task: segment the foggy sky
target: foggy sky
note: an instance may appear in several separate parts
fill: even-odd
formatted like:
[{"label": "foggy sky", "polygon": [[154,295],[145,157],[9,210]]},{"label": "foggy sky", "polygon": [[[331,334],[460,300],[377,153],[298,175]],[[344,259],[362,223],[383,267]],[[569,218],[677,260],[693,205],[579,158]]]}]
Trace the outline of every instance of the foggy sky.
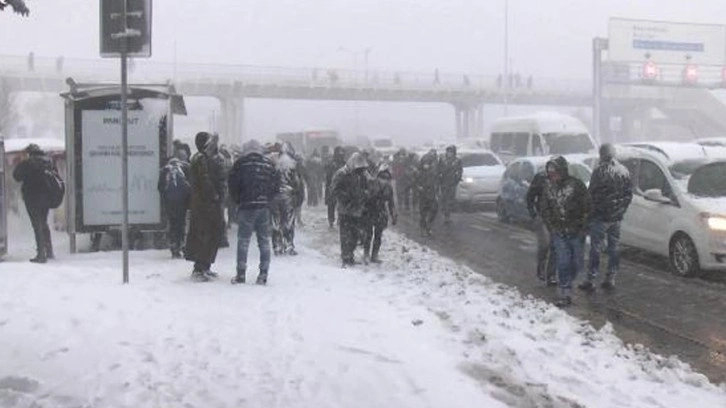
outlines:
[{"label": "foggy sky", "polygon": [[[363,50],[370,46],[369,69],[432,72],[437,68],[443,72],[496,75],[503,70],[503,42],[504,0],[217,0],[211,1],[155,0],[153,11],[153,59],[159,61],[197,62],[304,67],[330,67],[363,69]],[[510,0],[510,55],[513,71],[537,78],[589,79],[591,59],[590,50],[592,36],[607,36],[607,21],[610,16],[692,22],[723,23],[726,18],[726,2],[719,0],[686,1],[682,0]],[[29,19],[7,12],[0,13],[0,36],[2,40],[2,54],[25,55],[32,50],[37,56],[98,58],[98,0],[27,0],[31,13]],[[366,123],[368,116],[364,111],[359,122]],[[248,113],[256,110],[252,102]]]}]

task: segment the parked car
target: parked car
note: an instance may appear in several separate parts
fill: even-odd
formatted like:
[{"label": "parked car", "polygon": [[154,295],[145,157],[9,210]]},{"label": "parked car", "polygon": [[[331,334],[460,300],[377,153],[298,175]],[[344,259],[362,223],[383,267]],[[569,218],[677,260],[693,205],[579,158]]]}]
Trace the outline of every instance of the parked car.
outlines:
[{"label": "parked car", "polygon": [[702,270],[726,270],[726,176],[726,160],[716,160],[706,157],[677,157],[671,160],[663,158],[661,154],[639,149],[618,152],[618,159],[630,170],[633,183],[634,197],[621,225],[621,242],[626,245],[668,257],[673,271],[681,276],[695,276]]},{"label": "parked car", "polygon": [[697,143],[704,147],[709,157],[713,157],[726,159],[726,137],[717,137],[715,138],[705,138],[696,140],[696,144]]},{"label": "parked car", "polygon": [[707,150],[701,145],[697,143],[664,141],[655,141],[651,142],[639,142],[627,143],[620,146],[632,147],[644,150],[662,156],[667,162],[671,162],[687,158],[703,158],[708,157]]},{"label": "parked car", "polygon": [[[546,164],[552,157],[546,156],[533,156],[516,159],[508,165],[503,175],[496,203],[496,211],[499,220],[503,222],[512,222],[529,223],[531,219],[526,204],[526,195],[532,180],[537,172],[543,171]],[[593,170],[578,156],[565,156],[568,160],[570,174],[588,184]]]},{"label": "parked car", "polygon": [[470,207],[495,203],[503,173],[505,172],[505,167],[501,160],[491,151],[482,149],[472,150],[460,149],[457,154],[462,161],[463,169],[462,181],[456,191],[456,201],[458,205]]}]

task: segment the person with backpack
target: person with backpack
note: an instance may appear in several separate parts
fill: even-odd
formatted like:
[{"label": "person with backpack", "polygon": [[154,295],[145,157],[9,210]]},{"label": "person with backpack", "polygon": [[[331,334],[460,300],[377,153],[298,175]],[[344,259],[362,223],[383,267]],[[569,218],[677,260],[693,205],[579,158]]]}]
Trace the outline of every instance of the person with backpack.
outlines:
[{"label": "person with backpack", "polygon": [[53,260],[54,256],[50,232],[47,219],[50,209],[59,207],[64,193],[64,185],[53,166],[51,161],[37,144],[30,143],[25,150],[27,158],[17,165],[13,173],[13,178],[18,182],[22,183],[21,192],[33,229],[36,243],[37,255],[29,261],[36,263],[45,263],[49,258]]},{"label": "person with backpack", "polygon": [[182,258],[182,249],[185,237],[186,223],[186,216],[189,205],[191,191],[191,187],[188,181],[188,164],[176,157],[172,157],[168,161],[166,165],[161,168],[158,184],[158,189],[162,196],[168,222],[168,236],[170,243],[171,255],[173,259],[177,259]]}]

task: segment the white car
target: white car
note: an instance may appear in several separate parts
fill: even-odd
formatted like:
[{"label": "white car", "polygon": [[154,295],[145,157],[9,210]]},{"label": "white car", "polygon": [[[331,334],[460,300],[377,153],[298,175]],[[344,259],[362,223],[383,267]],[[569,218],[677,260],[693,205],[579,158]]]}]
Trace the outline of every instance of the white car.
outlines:
[{"label": "white car", "polygon": [[716,160],[706,157],[687,157],[683,155],[674,159],[665,158],[662,154],[642,149],[619,149],[618,158],[630,171],[633,182],[633,200],[624,217],[621,227],[621,242],[626,245],[669,257],[672,269],[678,274],[684,276],[695,276],[702,270],[726,270],[726,176],[726,160]]},{"label": "white car", "polygon": [[706,138],[695,140],[699,145],[703,146],[707,153],[711,157],[726,158],[726,137],[717,137],[715,138]]},{"label": "white car", "polygon": [[457,152],[463,166],[463,173],[462,180],[456,191],[456,203],[462,205],[473,206],[487,204],[495,204],[500,184],[505,169],[504,165],[497,155],[488,150],[466,150],[462,149]]}]

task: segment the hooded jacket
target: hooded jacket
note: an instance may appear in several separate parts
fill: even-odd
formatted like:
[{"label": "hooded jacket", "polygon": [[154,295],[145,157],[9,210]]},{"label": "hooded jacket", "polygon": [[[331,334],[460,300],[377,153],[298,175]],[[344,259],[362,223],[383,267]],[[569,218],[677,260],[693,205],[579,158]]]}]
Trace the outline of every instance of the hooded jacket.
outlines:
[{"label": "hooded jacket", "polygon": [[442,158],[439,166],[440,168],[440,181],[442,188],[448,188],[450,189],[456,186],[462,180],[463,170],[463,166],[461,160],[456,155],[456,150],[455,146],[451,146],[446,149],[449,152],[453,152],[454,156],[453,157],[446,155]]},{"label": "hooded jacket", "polygon": [[274,197],[278,194],[280,187],[280,177],[272,161],[264,155],[264,150],[261,144],[255,140],[251,140],[243,145],[242,154],[235,162],[228,178],[228,186],[231,198],[240,209],[254,209],[267,208]]},{"label": "hooded jacket", "polygon": [[368,195],[368,179],[367,170],[368,164],[362,154],[355,152],[349,159],[345,165],[335,173],[332,179],[330,189],[332,196],[337,202],[338,214],[359,217],[363,215]]},{"label": "hooded jacket", "polygon": [[18,182],[22,183],[21,191],[22,196],[27,205],[36,206],[40,206],[47,205],[50,199],[48,187],[46,183],[45,170],[52,170],[53,166],[49,158],[41,151],[38,150],[31,152],[29,158],[18,164],[13,173],[13,178]]},{"label": "hooded jacket", "polygon": [[416,176],[416,184],[421,198],[435,200],[439,190],[439,181],[440,181],[437,157],[435,152],[431,151],[423,156],[420,161],[417,175]]},{"label": "hooded jacket", "polygon": [[560,180],[556,182],[548,180],[545,185],[541,201],[542,218],[550,231],[564,235],[571,238],[584,234],[588,218],[590,201],[586,186],[582,181],[569,175],[566,158],[560,156],[548,162],[546,168],[553,166],[561,176]]},{"label": "hooded jacket", "polygon": [[345,156],[344,158],[345,153],[342,147],[339,146],[334,149],[332,160],[325,164],[324,168],[325,172],[325,201],[329,204],[334,201],[331,192],[331,184],[334,176],[337,171],[342,168],[346,165]]},{"label": "hooded jacket", "polygon": [[588,190],[589,191],[592,207],[590,218],[594,220],[609,222],[614,222],[622,220],[624,214],[631,203],[633,194],[631,178],[628,169],[616,160],[612,158],[608,160],[602,160],[592,174]]}]

